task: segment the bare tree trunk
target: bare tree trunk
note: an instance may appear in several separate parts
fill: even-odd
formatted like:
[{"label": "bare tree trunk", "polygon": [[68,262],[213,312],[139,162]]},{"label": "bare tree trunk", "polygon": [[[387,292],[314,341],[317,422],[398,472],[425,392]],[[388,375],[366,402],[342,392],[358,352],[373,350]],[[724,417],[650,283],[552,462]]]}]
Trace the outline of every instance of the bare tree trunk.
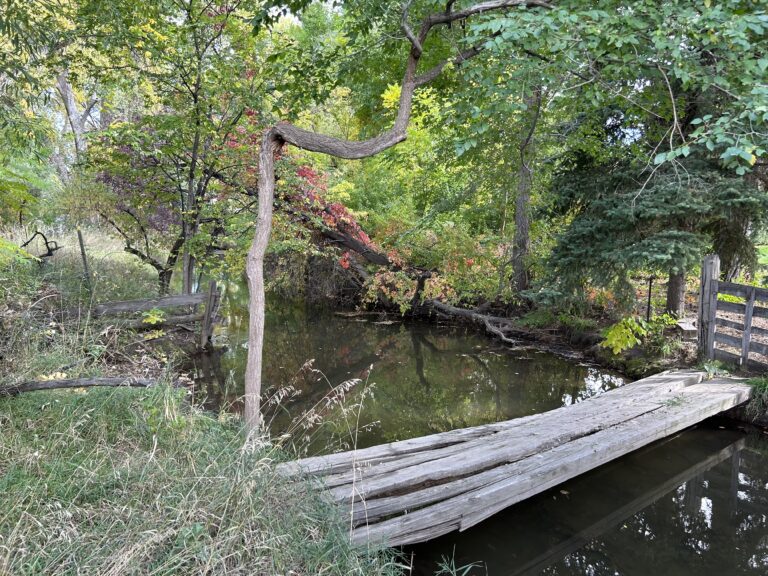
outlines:
[{"label": "bare tree trunk", "polygon": [[686,290],[685,273],[683,271],[676,273],[670,272],[668,282],[666,298],[666,312],[675,315],[679,318],[683,318],[685,311],[685,294]]},{"label": "bare tree trunk", "polygon": [[530,285],[530,278],[527,262],[530,251],[530,232],[529,209],[533,172],[531,164],[535,153],[534,136],[540,113],[542,93],[541,87],[536,87],[525,99],[527,107],[526,111],[528,118],[527,135],[519,146],[520,164],[518,174],[518,187],[515,210],[515,229],[511,262],[513,270],[513,286],[518,293],[528,289]]},{"label": "bare tree trunk", "polygon": [[57,91],[59,92],[73,136],[76,155],[78,159],[85,150],[85,144],[83,134],[83,124],[79,113],[71,84],[69,82],[68,71],[66,70],[57,75]]},{"label": "bare tree trunk", "polygon": [[270,235],[275,186],[274,155],[283,145],[272,128],[264,133],[259,157],[258,202],[258,215],[254,237],[247,258],[246,267],[249,289],[249,322],[248,353],[245,377],[245,389],[244,408],[246,428],[251,432],[258,430],[260,423],[260,403],[262,367],[263,361],[262,357],[265,314],[264,258]]},{"label": "bare tree trunk", "polygon": [[422,22],[418,34],[414,34],[408,22],[408,8],[412,2],[406,2],[403,12],[402,28],[411,45],[402,81],[398,111],[392,128],[371,139],[363,141],[349,141],[331,137],[306,130],[285,122],[279,123],[265,132],[260,152],[258,191],[259,211],[252,244],[248,255],[246,267],[250,293],[248,357],[245,376],[245,423],[249,434],[257,430],[260,424],[260,403],[265,301],[263,270],[264,258],[270,235],[275,184],[274,155],[287,143],[302,149],[348,159],[359,159],[372,156],[405,140],[412,109],[412,102],[415,89],[430,82],[439,76],[449,62],[458,64],[481,53],[483,42],[462,52],[452,59],[443,61],[421,75],[415,74],[423,51],[422,47],[431,29],[437,26],[446,26],[456,21],[487,12],[519,6],[550,8],[549,4],[541,0],[490,0],[452,13],[450,6],[446,11],[429,15]]}]

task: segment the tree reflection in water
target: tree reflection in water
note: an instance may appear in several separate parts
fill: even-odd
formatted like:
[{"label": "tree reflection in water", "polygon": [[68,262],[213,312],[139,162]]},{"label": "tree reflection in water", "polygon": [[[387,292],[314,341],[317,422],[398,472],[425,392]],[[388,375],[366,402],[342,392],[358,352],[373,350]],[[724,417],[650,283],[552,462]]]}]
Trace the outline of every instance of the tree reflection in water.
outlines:
[{"label": "tree reflection in water", "polygon": [[[308,309],[302,305],[274,302],[268,315],[265,348],[265,398],[275,394],[277,388],[290,385],[295,388],[273,412],[264,415],[276,435],[291,429],[295,420],[325,398],[331,387],[355,378],[361,381],[344,395],[346,408],[332,403],[325,411],[320,429],[296,437],[296,445],[305,453],[317,453],[340,448],[363,447],[463,427],[477,425],[541,412],[576,402],[623,384],[621,376],[532,348],[510,350],[471,330],[413,322],[378,322],[376,316],[342,317],[327,311]],[[218,378],[208,378],[208,408],[225,405],[238,410],[237,397],[243,392],[235,386],[225,387],[222,382],[241,383],[246,359],[243,343],[246,325],[241,292],[230,293],[227,299],[228,321],[228,351],[216,358],[197,359],[196,367],[201,384],[213,371],[208,364],[218,362]],[[364,392],[367,396],[359,413],[350,414],[349,407],[360,403]],[[308,360],[312,360],[315,371],[301,370]],[[348,422],[354,417],[352,434]]]}]

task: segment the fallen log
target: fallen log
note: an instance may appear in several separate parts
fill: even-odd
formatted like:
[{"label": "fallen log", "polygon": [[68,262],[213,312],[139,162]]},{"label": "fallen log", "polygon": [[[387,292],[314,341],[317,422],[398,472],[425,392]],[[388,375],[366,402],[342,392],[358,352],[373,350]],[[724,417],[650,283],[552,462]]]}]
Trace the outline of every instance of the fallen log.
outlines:
[{"label": "fallen log", "polygon": [[204,303],[209,297],[208,293],[202,292],[193,294],[177,295],[151,299],[141,300],[121,301],[101,304],[94,306],[91,312],[93,316],[99,316],[147,311],[157,308],[166,308],[188,306],[195,306]]},{"label": "fallen log", "polygon": [[149,323],[142,320],[136,320],[130,321],[124,324],[125,327],[135,330],[155,330],[155,329],[194,323],[201,322],[204,318],[204,314],[188,314],[190,315],[169,316],[160,321],[153,323]]},{"label": "fallen log", "polygon": [[437,300],[427,300],[421,306],[444,317],[459,318],[465,320],[483,327],[486,331],[507,343],[516,343],[515,338],[526,340],[537,339],[541,339],[541,335],[533,333],[529,330],[514,327],[509,318],[483,314],[470,309],[461,308],[441,302]]},{"label": "fallen log", "polygon": [[0,387],[0,396],[14,396],[24,392],[58,389],[93,387],[150,387],[154,386],[159,382],[155,379],[147,379],[131,377],[96,377],[92,378],[66,379],[60,379],[36,381],[29,381],[14,385]]}]

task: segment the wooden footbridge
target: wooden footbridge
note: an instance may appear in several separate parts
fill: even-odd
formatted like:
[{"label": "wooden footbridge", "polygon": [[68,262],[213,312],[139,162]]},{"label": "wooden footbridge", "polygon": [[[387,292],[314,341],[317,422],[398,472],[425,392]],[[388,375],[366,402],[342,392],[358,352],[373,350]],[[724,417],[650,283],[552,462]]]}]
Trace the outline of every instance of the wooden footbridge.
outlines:
[{"label": "wooden footbridge", "polygon": [[704,381],[702,372],[667,372],[629,384],[580,403],[535,415],[376,446],[359,450],[303,459],[279,465],[281,473],[287,477],[308,476],[318,480],[349,516],[353,542],[398,545],[425,541],[455,530],[465,530],[509,506],[747,401],[750,397],[751,386],[729,378]]}]

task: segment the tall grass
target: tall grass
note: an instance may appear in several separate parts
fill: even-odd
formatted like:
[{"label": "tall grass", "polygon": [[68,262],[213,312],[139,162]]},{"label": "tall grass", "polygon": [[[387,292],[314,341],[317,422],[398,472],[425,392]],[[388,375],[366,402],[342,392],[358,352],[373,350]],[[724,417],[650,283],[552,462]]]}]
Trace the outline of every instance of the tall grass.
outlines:
[{"label": "tall grass", "polygon": [[768,377],[762,377],[751,379],[747,382],[753,387],[752,397],[746,407],[746,415],[754,421],[768,418]]},{"label": "tall grass", "polygon": [[244,447],[237,421],[223,415],[217,419],[188,407],[180,390],[163,387],[147,390],[91,390],[81,393],[61,391],[0,398],[0,574],[26,575],[127,574],[400,574],[401,570],[391,553],[352,548],[338,511],[305,483],[287,482],[276,475],[273,464],[284,457],[276,447],[258,440]]},{"label": "tall grass", "polygon": [[[114,320],[95,323],[88,313],[91,305],[99,302],[156,296],[156,273],[122,250],[122,244],[96,229],[83,231],[93,278],[91,290],[84,280],[81,257],[75,231],[62,229],[45,231],[49,239],[55,239],[61,247],[53,256],[39,263],[32,260],[12,259],[0,263],[0,385],[54,375],[61,377],[96,376],[125,370],[125,363],[135,363],[125,346],[137,340],[136,335],[121,329]],[[3,231],[3,235],[19,245],[32,235],[34,230],[17,227]],[[156,371],[158,362],[150,353],[141,368]],[[38,237],[27,249],[34,255],[44,251]],[[79,312],[62,315],[64,309]]]}]

